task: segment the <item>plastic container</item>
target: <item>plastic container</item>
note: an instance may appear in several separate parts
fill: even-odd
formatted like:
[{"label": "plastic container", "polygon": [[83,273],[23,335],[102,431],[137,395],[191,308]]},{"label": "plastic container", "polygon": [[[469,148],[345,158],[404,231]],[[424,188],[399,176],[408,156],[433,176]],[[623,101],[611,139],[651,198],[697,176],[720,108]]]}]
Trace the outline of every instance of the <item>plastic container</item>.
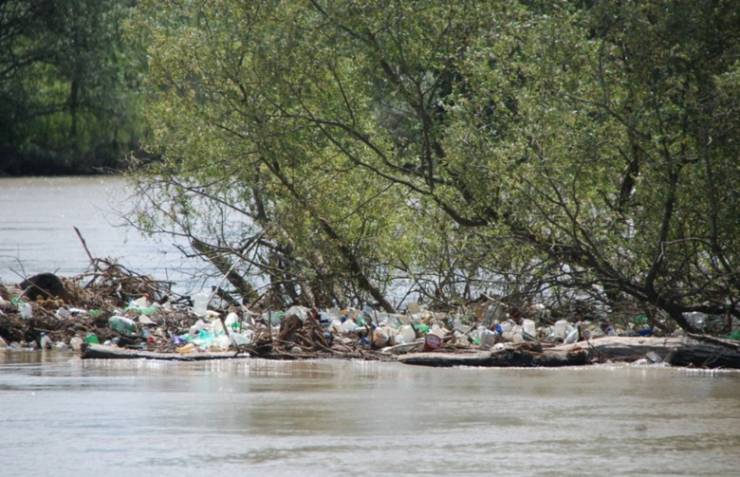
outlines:
[{"label": "plastic container", "polygon": [[488,329],[481,329],[479,335],[480,345],[481,349],[485,349],[486,350],[491,349],[495,345],[498,334]]},{"label": "plastic container", "polygon": [[424,347],[425,351],[432,351],[440,349],[442,346],[443,341],[440,337],[432,333],[430,333],[425,336]]},{"label": "plastic container", "polygon": [[[96,344],[100,344],[99,338],[95,334],[91,333],[86,335],[84,339],[84,343],[91,345]],[[73,348],[75,348],[76,341],[74,344],[72,341],[76,338],[71,338],[73,339],[69,341]]]},{"label": "plastic container", "polygon": [[189,343],[185,345],[176,349],[176,351],[180,354],[188,354],[194,352],[196,349],[195,345],[191,343]]},{"label": "plastic container", "polygon": [[110,328],[115,331],[122,335],[132,337],[138,335],[138,331],[136,323],[132,320],[128,318],[120,316],[115,315],[110,317],[108,321]]},{"label": "plastic container", "polygon": [[29,303],[22,302],[24,303],[19,304],[18,306],[21,318],[25,319],[29,319],[33,317],[33,312],[32,305]]},{"label": "plastic container", "polygon": [[46,333],[42,333],[39,340],[39,345],[40,349],[44,350],[47,349],[51,349],[53,345],[53,343]]},{"label": "plastic container", "polygon": [[567,320],[559,320],[554,324],[553,331],[553,336],[558,339],[565,339],[571,330],[572,326],[570,324]]},{"label": "plastic container", "polygon": [[536,326],[534,321],[530,319],[524,319],[522,322],[522,326],[523,332],[530,336],[531,338],[535,338],[535,340],[537,335],[536,332]]},{"label": "plastic container", "polygon": [[404,344],[413,342],[416,338],[416,334],[414,330],[411,325],[405,325],[400,328],[399,332],[395,335],[394,340],[394,344]]},{"label": "plastic container", "polygon": [[243,333],[232,333],[231,336],[234,344],[238,346],[245,346],[250,345],[253,341],[253,334],[251,331],[247,331]]},{"label": "plastic container", "polygon": [[195,314],[199,316],[205,316],[207,312],[207,308],[210,301],[211,295],[210,293],[204,290],[202,290],[190,296],[193,303],[192,309]]},{"label": "plastic container", "polygon": [[79,351],[80,350],[83,343],[84,342],[82,338],[76,336],[71,338],[69,344],[71,348],[75,351]]},{"label": "plastic container", "polygon": [[382,348],[388,345],[390,338],[389,334],[387,330],[383,328],[376,328],[373,333],[373,347],[378,348]]},{"label": "plastic container", "polygon": [[564,343],[567,344],[571,344],[577,342],[579,337],[578,329],[576,327],[572,327],[572,329],[570,330],[565,338]]}]

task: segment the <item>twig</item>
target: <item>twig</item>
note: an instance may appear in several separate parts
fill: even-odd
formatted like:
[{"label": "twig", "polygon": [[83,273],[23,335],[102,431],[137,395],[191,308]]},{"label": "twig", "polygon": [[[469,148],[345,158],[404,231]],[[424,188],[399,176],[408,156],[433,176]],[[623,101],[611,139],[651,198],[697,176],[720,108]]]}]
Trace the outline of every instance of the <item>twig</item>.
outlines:
[{"label": "twig", "polygon": [[92,255],[87,245],[87,244],[80,231],[76,226],[72,226],[79,239],[89,259],[92,266],[94,266],[95,270],[99,270],[97,262]]}]

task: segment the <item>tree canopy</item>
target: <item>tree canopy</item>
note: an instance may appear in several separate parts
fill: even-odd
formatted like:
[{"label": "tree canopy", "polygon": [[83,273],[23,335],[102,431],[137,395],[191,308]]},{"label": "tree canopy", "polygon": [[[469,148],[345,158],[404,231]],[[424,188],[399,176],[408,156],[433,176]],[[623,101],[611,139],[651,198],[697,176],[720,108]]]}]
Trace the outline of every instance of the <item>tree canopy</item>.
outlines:
[{"label": "tree canopy", "polygon": [[144,66],[137,46],[124,40],[124,22],[130,15],[135,2],[126,0],[0,0],[0,172],[20,173],[71,172],[118,166],[143,133],[139,111],[137,92]]},{"label": "tree canopy", "polygon": [[519,2],[269,1],[158,2],[142,1],[131,27],[148,49],[148,123],[153,131],[149,149],[163,158],[141,177],[143,203],[139,222],[153,231],[166,230],[187,235],[200,251],[221,254],[266,278],[272,299],[315,302],[372,301],[387,309],[394,308],[393,291],[401,281],[435,302],[454,303],[482,292],[516,294],[520,300],[552,298],[565,291],[593,296],[611,305],[625,298],[664,313],[686,328],[685,311],[739,314],[737,152],[739,111],[738,10],[732,1]]}]

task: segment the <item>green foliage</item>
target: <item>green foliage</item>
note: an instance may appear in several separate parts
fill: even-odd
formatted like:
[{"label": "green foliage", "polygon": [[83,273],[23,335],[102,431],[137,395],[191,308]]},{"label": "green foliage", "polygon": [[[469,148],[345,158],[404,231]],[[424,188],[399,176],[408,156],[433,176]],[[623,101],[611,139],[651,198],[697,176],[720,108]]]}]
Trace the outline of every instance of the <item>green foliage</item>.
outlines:
[{"label": "green foliage", "polygon": [[0,30],[8,33],[0,36],[0,145],[4,160],[3,169],[10,172],[41,173],[45,171],[75,171],[118,166],[143,132],[138,115],[140,105],[135,93],[143,70],[137,51],[125,43],[123,37],[123,22],[131,13],[131,2],[122,0],[48,0],[34,1],[13,0],[0,3]]},{"label": "green foliage", "polygon": [[[296,275],[310,275],[373,295],[399,276],[411,277],[434,299],[470,298],[471,289],[494,290],[528,276],[527,290],[573,288],[614,300],[621,294],[662,309],[681,322],[681,312],[696,310],[717,312],[738,299],[736,194],[738,119],[737,11],[732,2],[616,2],[536,4],[501,2],[327,2],[223,1],[202,3],[142,2],[132,28],[149,48],[151,149],[165,159],[148,173],[166,186],[156,198],[172,205],[199,197],[239,210],[281,250],[287,249],[302,265]],[[167,215],[170,224],[193,233],[192,207],[184,220],[180,212]],[[215,230],[208,216],[195,217],[201,233]],[[182,180],[189,194],[171,193],[170,184]]]}]

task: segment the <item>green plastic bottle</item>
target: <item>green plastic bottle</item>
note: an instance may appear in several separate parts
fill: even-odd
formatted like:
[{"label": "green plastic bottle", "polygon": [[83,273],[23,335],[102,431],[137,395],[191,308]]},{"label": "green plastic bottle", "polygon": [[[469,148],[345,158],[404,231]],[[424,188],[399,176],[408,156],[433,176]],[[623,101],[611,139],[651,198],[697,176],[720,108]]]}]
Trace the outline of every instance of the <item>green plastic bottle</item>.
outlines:
[{"label": "green plastic bottle", "polygon": [[100,344],[99,338],[94,333],[90,333],[85,336],[84,341],[85,343],[90,345],[95,344]]},{"label": "green plastic bottle", "polygon": [[111,329],[123,335],[132,337],[138,335],[138,330],[135,322],[131,319],[119,316],[113,316],[108,319],[109,326]]}]

